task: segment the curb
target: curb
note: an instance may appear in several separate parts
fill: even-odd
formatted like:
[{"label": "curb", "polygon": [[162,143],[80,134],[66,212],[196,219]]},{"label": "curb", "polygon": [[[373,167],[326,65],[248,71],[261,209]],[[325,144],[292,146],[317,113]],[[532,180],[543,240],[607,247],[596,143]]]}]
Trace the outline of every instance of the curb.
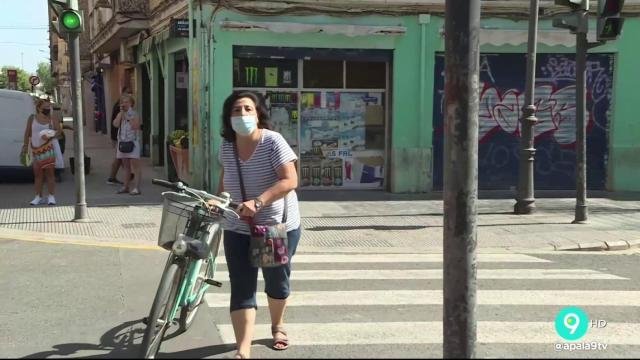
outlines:
[{"label": "curb", "polygon": [[640,238],[635,240],[621,240],[597,242],[571,243],[560,243],[562,244],[551,243],[555,251],[615,251],[626,250],[634,248],[640,248]]},{"label": "curb", "polygon": [[154,244],[149,244],[138,241],[126,239],[117,239],[121,241],[116,241],[112,238],[101,238],[78,235],[38,232],[0,228],[0,240],[11,241],[22,241],[55,244],[89,246],[115,248],[122,248],[142,250],[156,250],[167,251]]}]

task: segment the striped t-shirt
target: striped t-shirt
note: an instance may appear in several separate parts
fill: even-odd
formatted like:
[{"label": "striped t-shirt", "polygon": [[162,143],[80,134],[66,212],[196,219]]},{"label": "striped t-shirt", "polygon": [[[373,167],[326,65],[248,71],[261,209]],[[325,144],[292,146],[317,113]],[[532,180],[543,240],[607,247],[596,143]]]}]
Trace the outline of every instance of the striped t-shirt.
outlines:
[{"label": "striped t-shirt", "polygon": [[[261,138],[254,152],[246,162],[240,160],[241,168],[247,200],[255,199],[279,180],[276,170],[290,161],[298,160],[296,155],[281,134],[263,128]],[[224,190],[230,194],[233,201],[239,203],[243,201],[237,165],[235,158],[234,143],[224,140],[221,145],[219,153],[219,158],[224,170],[224,176],[223,180]],[[284,208],[284,199],[280,199],[262,208],[253,219],[256,224],[269,225],[281,222]],[[288,210],[287,215],[287,231],[296,230],[300,225],[300,217],[297,196],[295,191],[291,191],[287,197]],[[249,227],[243,220],[235,219],[225,219],[224,226],[226,230],[249,235]]]}]

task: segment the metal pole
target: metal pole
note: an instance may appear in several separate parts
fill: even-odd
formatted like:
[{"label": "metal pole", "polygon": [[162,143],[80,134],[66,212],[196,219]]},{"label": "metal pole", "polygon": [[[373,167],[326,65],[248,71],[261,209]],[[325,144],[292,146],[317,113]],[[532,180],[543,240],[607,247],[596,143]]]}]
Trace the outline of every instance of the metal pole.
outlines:
[{"label": "metal pole", "polygon": [[583,30],[576,33],[576,197],[575,218],[573,223],[585,223],[588,218],[588,210],[586,202],[586,126],[585,118],[586,116],[586,61],[588,45],[587,36],[588,13],[584,11],[582,20],[584,25]]},{"label": "metal pole", "polygon": [[470,358],[475,356],[476,328],[476,278],[477,206],[478,138],[479,125],[478,121],[479,105],[479,43],[480,21],[480,0],[447,0],[445,14],[445,107],[444,200],[443,306],[443,357],[448,358]]},{"label": "metal pole", "polygon": [[520,151],[518,182],[518,192],[514,209],[514,214],[531,214],[535,212],[534,177],[534,160],[535,156],[534,139],[534,127],[538,120],[535,115],[536,109],[534,97],[535,95],[535,84],[537,41],[539,0],[531,0],[530,5],[528,40],[527,71],[525,94],[525,105],[522,110],[522,117],[520,121],[521,126]]},{"label": "metal pole", "polygon": [[[68,34],[68,42],[70,54],[71,68],[71,83],[72,99],[73,105],[72,110],[74,133],[74,161],[75,173],[76,195],[77,201],[75,207],[75,212],[74,221],[82,221],[88,219],[85,190],[84,157],[82,106],[80,57],[79,34],[77,33]],[[71,0],[70,7],[75,10],[78,10],[78,0]]]}]

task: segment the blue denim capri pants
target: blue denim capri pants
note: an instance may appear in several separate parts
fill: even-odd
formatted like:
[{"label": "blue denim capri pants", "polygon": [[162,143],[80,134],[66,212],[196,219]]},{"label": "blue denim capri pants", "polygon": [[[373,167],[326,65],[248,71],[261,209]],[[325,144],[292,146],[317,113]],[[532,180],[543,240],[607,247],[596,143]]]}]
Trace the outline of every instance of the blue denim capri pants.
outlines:
[{"label": "blue denim capri pants", "polygon": [[[256,297],[258,268],[252,266],[249,260],[249,248],[250,236],[224,230],[224,248],[231,288],[230,311],[252,308],[257,309]],[[300,228],[288,232],[288,245],[289,263],[281,266],[262,269],[266,295],[274,299],[287,299],[290,293],[290,283],[291,261],[295,252],[302,232]]]}]

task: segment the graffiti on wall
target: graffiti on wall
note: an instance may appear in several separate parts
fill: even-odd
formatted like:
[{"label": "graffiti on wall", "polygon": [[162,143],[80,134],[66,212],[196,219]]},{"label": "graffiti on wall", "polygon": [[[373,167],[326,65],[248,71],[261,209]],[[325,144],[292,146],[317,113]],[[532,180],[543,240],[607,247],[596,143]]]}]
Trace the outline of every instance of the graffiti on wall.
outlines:
[{"label": "graffiti on wall", "polygon": [[[521,54],[482,54],[480,63],[479,146],[479,185],[481,189],[509,189],[516,186],[519,156],[520,119],[525,101],[524,91],[526,68],[526,57]],[[536,152],[535,171],[537,189],[575,189],[575,112],[576,108],[575,85],[575,62],[572,55],[550,54],[539,54],[537,60],[536,81],[534,102],[537,108],[538,123],[534,128]],[[592,189],[603,189],[606,181],[607,137],[608,112],[610,107],[613,72],[613,56],[608,54],[590,54],[587,66],[587,136],[588,186]],[[435,99],[434,116],[434,188],[442,189],[442,163],[444,91],[444,60],[442,55],[436,57]]]}]

